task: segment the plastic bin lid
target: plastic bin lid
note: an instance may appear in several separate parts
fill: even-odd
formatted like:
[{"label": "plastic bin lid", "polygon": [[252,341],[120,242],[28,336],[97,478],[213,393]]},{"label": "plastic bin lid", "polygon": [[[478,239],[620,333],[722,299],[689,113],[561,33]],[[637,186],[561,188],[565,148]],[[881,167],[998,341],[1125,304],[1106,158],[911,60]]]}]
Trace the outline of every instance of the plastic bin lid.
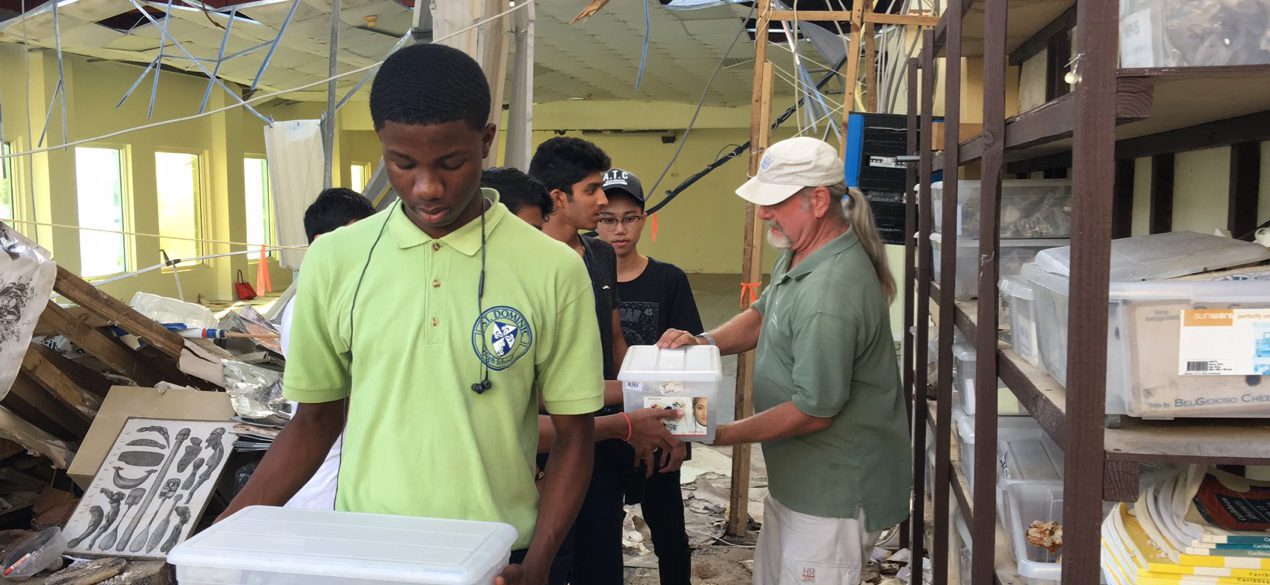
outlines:
[{"label": "plastic bin lid", "polygon": [[[1109,288],[1109,298],[1113,301],[1174,301],[1246,303],[1264,305],[1270,297],[1270,280],[1219,280],[1213,281],[1191,280],[1111,282]],[[1035,286],[1043,287],[1065,296],[1069,294],[1069,278],[1042,270],[1035,262],[1022,266],[1021,275]]]},{"label": "plastic bin lid", "polygon": [[1011,297],[1029,301],[1033,299],[1033,293],[1031,284],[1021,276],[1015,275],[1003,277],[999,284],[999,289],[1002,294]]},{"label": "plastic bin lid", "polygon": [[245,509],[177,546],[168,554],[167,561],[175,565],[238,571],[250,571],[404,583],[463,585],[474,584],[496,566],[506,561],[518,532],[509,524],[255,506]]},{"label": "plastic bin lid", "polygon": [[[1031,248],[1055,248],[1067,246],[1071,240],[1065,238],[1053,238],[1049,239],[999,239],[999,249],[1018,247]],[[978,239],[974,238],[958,237],[956,245],[960,248],[972,247],[978,249],[980,244]],[[933,245],[942,245],[942,233],[931,233],[930,239]]]},{"label": "plastic bin lid", "polygon": [[625,382],[716,382],[722,380],[722,371],[720,353],[716,346],[700,345],[674,349],[662,349],[655,346],[632,346],[628,348],[617,380]]},{"label": "plastic bin lid", "polygon": [[[999,440],[1005,440],[1022,433],[1030,435],[1043,432],[1037,422],[1031,416],[996,416]],[[975,417],[966,413],[958,404],[952,408],[952,417],[956,422],[957,431],[963,441],[969,444],[975,443]],[[992,416],[990,413],[984,416]]]},{"label": "plastic bin lid", "polygon": [[[1258,244],[1218,236],[1182,231],[1123,238],[1112,241],[1110,256],[1110,281],[1128,281],[1160,280],[1270,260],[1270,251]],[[1070,275],[1070,245],[1040,252],[1035,259],[1038,267],[1047,272],[1063,276]]]},{"label": "plastic bin lid", "polygon": [[[1035,187],[1071,187],[1071,179],[1008,179],[1002,181],[1002,187],[1003,195],[1010,196],[1004,190],[1010,188]],[[981,180],[958,180],[959,187],[970,187],[976,190],[976,194],[981,185]],[[931,189],[942,189],[944,184],[943,180],[931,183]]]},{"label": "plastic bin lid", "polygon": [[1040,434],[1031,436],[1010,437],[1000,441],[998,447],[1004,462],[1002,468],[1002,480],[1009,481],[1023,480],[1034,481],[1044,481],[1061,480],[1063,476],[1064,455],[1061,449],[1046,436]]}]

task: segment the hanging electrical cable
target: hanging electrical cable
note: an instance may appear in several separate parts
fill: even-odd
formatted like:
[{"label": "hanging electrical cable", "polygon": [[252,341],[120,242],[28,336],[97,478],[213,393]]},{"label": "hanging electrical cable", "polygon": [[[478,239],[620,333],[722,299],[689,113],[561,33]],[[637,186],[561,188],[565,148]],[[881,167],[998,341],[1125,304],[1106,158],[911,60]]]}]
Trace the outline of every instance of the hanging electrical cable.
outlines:
[{"label": "hanging electrical cable", "polygon": [[[734,158],[738,157],[751,147],[751,142],[747,141],[719,157],[700,171],[689,177],[673,189],[667,191],[665,198],[647,210],[647,214],[653,214],[663,208],[684,191],[704,177]],[[801,104],[801,100],[784,111],[772,125],[773,129],[777,128],[795,113],[797,109]],[[832,79],[837,75],[837,71],[845,62],[845,58],[832,68],[816,85],[817,89],[821,89]],[[649,193],[654,191],[650,188]]]},{"label": "hanging electrical cable", "polygon": [[[706,100],[711,86],[715,78],[738,41],[745,32],[744,26],[742,26],[720,58],[715,68],[708,78],[689,121],[675,151],[648,192],[653,194],[668,173],[682,152],[685,145]],[[747,21],[753,16],[755,8],[751,7],[745,20]]]},{"label": "hanging electrical cable", "polygon": [[645,28],[641,53],[641,57],[638,68],[635,86],[635,90],[639,91],[644,73],[647,60],[650,41],[651,31],[650,5],[648,0],[644,0],[644,5],[643,7]]}]

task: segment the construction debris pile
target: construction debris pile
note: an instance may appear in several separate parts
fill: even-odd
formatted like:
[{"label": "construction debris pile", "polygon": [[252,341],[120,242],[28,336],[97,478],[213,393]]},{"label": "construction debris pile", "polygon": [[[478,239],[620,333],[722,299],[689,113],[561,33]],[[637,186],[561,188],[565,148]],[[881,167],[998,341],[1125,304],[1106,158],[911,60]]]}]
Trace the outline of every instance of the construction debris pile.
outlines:
[{"label": "construction debris pile", "polygon": [[276,326],[251,307],[230,311],[220,320],[202,306],[139,292],[127,305],[53,263],[49,253],[0,222],[0,340],[0,555],[7,578],[38,577],[34,582],[85,585],[100,583],[159,584],[175,582],[162,557],[178,542],[210,522],[233,496],[239,469],[253,465],[289,416],[290,406],[281,398],[282,358]]}]

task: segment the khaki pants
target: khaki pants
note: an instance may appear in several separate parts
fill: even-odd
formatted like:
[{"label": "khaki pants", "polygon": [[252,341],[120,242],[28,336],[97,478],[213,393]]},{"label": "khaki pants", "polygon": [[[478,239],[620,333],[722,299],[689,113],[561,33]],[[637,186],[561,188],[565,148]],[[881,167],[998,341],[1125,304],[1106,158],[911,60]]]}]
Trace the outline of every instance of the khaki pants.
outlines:
[{"label": "khaki pants", "polygon": [[857,518],[837,518],[813,516],[796,512],[784,506],[769,494],[764,503],[764,520],[755,552],[754,585],[859,585],[864,568],[879,536],[879,532],[865,533],[865,515],[862,509]]}]

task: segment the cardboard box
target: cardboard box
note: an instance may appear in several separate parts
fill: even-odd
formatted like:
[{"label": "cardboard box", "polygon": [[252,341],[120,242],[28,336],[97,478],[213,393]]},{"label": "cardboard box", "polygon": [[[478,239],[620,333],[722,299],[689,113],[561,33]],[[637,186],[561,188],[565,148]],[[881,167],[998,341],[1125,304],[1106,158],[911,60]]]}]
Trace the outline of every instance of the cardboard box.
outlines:
[{"label": "cardboard box", "polygon": [[72,462],[67,472],[71,479],[83,489],[87,488],[96,474],[127,420],[132,417],[208,421],[227,421],[236,415],[230,404],[228,393],[220,392],[170,389],[162,392],[154,388],[123,386],[114,386],[110,390]]}]

